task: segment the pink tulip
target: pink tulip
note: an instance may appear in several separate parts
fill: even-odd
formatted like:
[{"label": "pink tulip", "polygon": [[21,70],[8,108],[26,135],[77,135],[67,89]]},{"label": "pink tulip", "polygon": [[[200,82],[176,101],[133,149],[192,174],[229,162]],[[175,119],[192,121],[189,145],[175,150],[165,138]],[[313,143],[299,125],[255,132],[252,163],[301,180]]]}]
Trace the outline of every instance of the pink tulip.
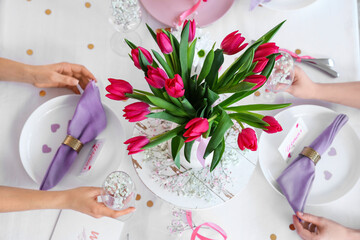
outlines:
[{"label": "pink tulip", "polygon": [[171,97],[178,98],[183,96],[185,91],[183,81],[180,75],[176,73],[173,79],[167,79],[165,82],[165,87],[166,91]]},{"label": "pink tulip", "polygon": [[145,49],[141,47],[137,47],[139,48],[134,49],[131,50],[131,55],[134,62],[134,64],[138,69],[142,69],[141,68],[139,61],[139,49],[140,49],[143,54],[150,64],[152,64],[153,60],[151,55],[150,52]]},{"label": "pink tulip", "polygon": [[257,149],[257,139],[256,134],[254,130],[250,128],[245,128],[239,133],[237,142],[240,149],[243,150],[246,148],[252,151],[256,151]]},{"label": "pink tulip", "polygon": [[[195,38],[196,30],[196,24],[194,20],[190,20],[189,29],[189,33],[188,42],[194,41],[192,40]],[[183,25],[183,29],[185,27],[188,21],[189,20],[185,20]]]},{"label": "pink tulip", "polygon": [[[257,59],[262,57],[266,57],[272,54],[280,52],[279,51],[279,47],[273,42],[269,42],[271,43],[265,43],[259,46],[255,52],[254,57],[254,59]],[[276,59],[277,60],[281,58],[281,54],[280,56],[277,56]]]},{"label": "pink tulip", "polygon": [[144,151],[143,147],[147,145],[150,141],[149,140],[146,136],[138,136],[131,138],[124,142],[124,144],[129,144],[129,146],[127,148],[128,152],[129,151],[128,155],[136,154],[136,153]]},{"label": "pink tulip", "polygon": [[256,83],[256,85],[250,90],[254,90],[262,86],[266,81],[267,80],[265,76],[261,75],[251,75],[247,77],[242,81],[252,83]]},{"label": "pink tulip", "polygon": [[205,118],[195,118],[191,120],[186,124],[185,129],[189,129],[183,134],[184,137],[188,137],[187,138],[185,141],[185,142],[189,142],[194,140],[198,138],[204,133],[208,130],[209,126],[208,120]]},{"label": "pink tulip", "polygon": [[165,86],[165,82],[168,77],[164,70],[163,70],[160,68],[155,68],[149,65],[148,64],[148,68],[147,77],[145,77],[146,80],[152,87],[160,89],[164,87]]},{"label": "pink tulip", "polygon": [[150,113],[150,105],[146,103],[142,102],[136,102],[126,106],[123,111],[125,112],[124,117],[130,121],[128,122],[135,122],[140,121],[146,119],[146,115]]},{"label": "pink tulip", "polygon": [[173,50],[170,39],[169,38],[165,33],[161,32],[159,34],[158,32],[156,37],[157,39],[157,43],[162,53],[167,54],[171,53]]},{"label": "pink tulip", "polygon": [[255,73],[259,73],[264,69],[267,64],[269,60],[269,59],[265,57],[260,57],[255,59],[254,58],[253,63],[257,62],[257,63],[253,71]]},{"label": "pink tulip", "polygon": [[108,79],[111,84],[106,87],[106,90],[110,93],[105,96],[113,100],[126,100],[129,98],[124,94],[128,93],[132,94],[133,92],[133,88],[129,82],[119,79],[116,79],[110,78]]},{"label": "pink tulip", "polygon": [[249,44],[247,43],[241,45],[245,39],[243,36],[242,38],[240,33],[238,34],[237,32],[239,31],[234,31],[226,36],[222,42],[221,45],[221,49],[223,49],[224,53],[228,55],[232,55],[237,53],[243,49]]},{"label": "pink tulip", "polygon": [[273,133],[280,132],[283,130],[281,126],[275,118],[271,116],[264,116],[262,120],[268,123],[270,125],[265,127],[266,128],[265,132],[269,133]]}]

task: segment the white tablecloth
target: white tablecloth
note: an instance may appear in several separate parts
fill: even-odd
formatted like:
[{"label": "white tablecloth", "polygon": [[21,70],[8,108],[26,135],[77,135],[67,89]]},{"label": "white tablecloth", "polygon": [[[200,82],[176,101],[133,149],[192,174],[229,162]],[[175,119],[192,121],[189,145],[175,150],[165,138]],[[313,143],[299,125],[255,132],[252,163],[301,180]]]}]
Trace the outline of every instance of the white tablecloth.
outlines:
[{"label": "white tablecloth", "polygon": [[[114,30],[108,22],[108,1],[89,0],[91,7],[85,8],[85,1],[64,0],[60,1],[32,0],[0,0],[0,56],[31,64],[44,64],[65,61],[83,64],[95,74],[102,90],[103,101],[116,112],[125,128],[127,138],[131,136],[132,126],[121,117],[121,111],[127,103],[110,101],[104,97],[108,77],[127,79],[137,88],[143,88],[144,82],[142,73],[132,66],[128,58],[122,58],[112,52],[109,42]],[[330,57],[334,59],[340,78],[334,79],[318,71],[302,65],[305,71],[317,82],[343,82],[360,80],[360,68],[358,26],[356,1],[318,0],[313,4],[305,8],[290,12],[274,11],[261,6],[249,13],[249,0],[235,0],[234,5],[226,15],[218,21],[203,30],[210,32],[212,38],[219,43],[226,34],[239,29],[247,39],[255,39],[286,18],[286,23],[274,38],[278,45],[289,50],[301,49],[303,54],[309,54],[315,57]],[[296,233],[288,228],[292,220],[292,211],[285,199],[273,190],[257,165],[255,171],[246,188],[239,194],[225,204],[212,209],[194,212],[197,225],[206,221],[214,222],[224,228],[230,239],[270,239],[270,235],[275,234],[278,239],[298,239]],[[19,154],[19,138],[23,125],[32,112],[41,104],[54,97],[71,92],[64,89],[46,89],[46,97],[39,97],[39,89],[27,84],[0,82],[0,184],[4,185],[31,188],[38,187],[27,174],[22,165]],[[173,217],[171,215],[172,206],[153,195],[136,177],[129,156],[124,156],[120,169],[127,171],[134,177],[142,198],[137,203],[137,211],[127,223],[125,230],[129,235],[131,240],[150,239],[175,239],[166,229]],[[0,214],[1,239],[38,239],[49,239],[59,212],[58,210],[37,210],[33,211]],[[360,228],[360,184],[358,183],[349,193],[337,201],[324,205],[307,207],[308,212],[327,217],[353,228]],[[284,99],[298,104],[305,103],[319,104],[348,114],[352,125],[360,136],[360,111],[342,106],[316,101],[296,100],[285,94]],[[143,24],[136,30],[142,37],[142,47],[151,48],[155,46]],[[148,22],[154,28],[163,26],[143,11],[143,22]],[[189,239],[190,230],[183,235],[181,239]],[[150,208],[145,205],[150,200],[154,202],[154,206]],[[34,50],[32,55],[25,54],[28,49]],[[88,49],[88,44],[94,44],[93,50]],[[46,9],[52,10],[50,15],[45,14]],[[230,57],[225,64],[234,58]]]}]

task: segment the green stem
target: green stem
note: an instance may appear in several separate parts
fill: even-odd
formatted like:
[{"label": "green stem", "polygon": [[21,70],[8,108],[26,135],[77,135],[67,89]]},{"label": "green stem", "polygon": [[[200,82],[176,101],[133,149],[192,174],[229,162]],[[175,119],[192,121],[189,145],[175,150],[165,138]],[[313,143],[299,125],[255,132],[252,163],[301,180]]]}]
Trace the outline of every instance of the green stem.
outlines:
[{"label": "green stem", "polygon": [[242,129],[244,129],[245,128],[243,124],[239,121],[238,122]]},{"label": "green stem", "polygon": [[215,118],[219,116],[216,114],[213,116],[209,119],[208,118],[208,122],[210,122],[214,120],[215,119],[217,119]]},{"label": "green stem", "polygon": [[155,96],[153,94],[148,92],[136,89],[133,89],[134,92],[136,92],[146,95],[150,95]]}]

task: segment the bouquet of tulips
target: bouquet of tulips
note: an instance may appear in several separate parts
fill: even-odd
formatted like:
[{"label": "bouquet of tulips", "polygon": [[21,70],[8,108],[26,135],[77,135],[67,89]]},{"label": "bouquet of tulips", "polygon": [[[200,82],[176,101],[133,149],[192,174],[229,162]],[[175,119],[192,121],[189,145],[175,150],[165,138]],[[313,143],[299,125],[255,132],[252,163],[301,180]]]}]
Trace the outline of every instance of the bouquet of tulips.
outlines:
[{"label": "bouquet of tulips", "polygon": [[[220,49],[211,49],[207,54],[200,72],[192,75],[192,65],[197,40],[195,36],[196,26],[194,21],[185,21],[181,33],[181,39],[177,40],[172,33],[163,29],[156,33],[148,26],[147,27],[162,53],[151,49],[152,54],[147,50],[127,40],[126,41],[131,49],[131,58],[137,68],[143,71],[151,92],[134,89],[127,81],[109,78],[110,85],[105,88],[109,93],[107,97],[114,100],[124,100],[131,98],[139,101],[126,106],[123,111],[125,112],[124,117],[131,122],[141,121],[147,118],[155,118],[170,121],[177,124],[175,128],[162,134],[149,139],[145,136],[137,136],[127,140],[129,155],[137,153],[171,139],[171,153],[176,165],[180,168],[180,152],[183,147],[186,160],[190,162],[191,151],[194,141],[200,138],[210,138],[203,157],[205,158],[213,152],[210,170],[215,169],[222,157],[225,147],[224,133],[233,125],[233,121],[237,121],[242,128],[238,136],[238,145],[241,150],[248,149],[253,151],[257,150],[257,138],[253,128],[245,127],[244,124],[261,129],[268,133],[276,133],[283,129],[273,117],[259,114],[251,111],[270,110],[277,109],[289,106],[289,104],[271,104],[233,105],[262,87],[271,73],[275,63],[281,56],[278,52],[278,47],[269,41],[282,25],[284,21],[272,29],[250,46],[220,75],[220,69],[224,61],[224,55],[233,55],[245,49],[248,44],[244,42],[245,38],[237,31],[231,33],[222,40]],[[216,104],[219,94],[228,94],[225,100]]]}]

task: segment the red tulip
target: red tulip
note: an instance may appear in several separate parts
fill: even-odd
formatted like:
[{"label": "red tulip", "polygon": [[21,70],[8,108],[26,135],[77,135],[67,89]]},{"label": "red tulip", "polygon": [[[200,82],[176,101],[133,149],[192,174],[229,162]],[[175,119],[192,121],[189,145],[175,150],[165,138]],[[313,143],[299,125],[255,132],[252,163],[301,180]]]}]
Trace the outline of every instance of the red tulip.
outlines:
[{"label": "red tulip", "polygon": [[[189,29],[189,33],[188,42],[194,41],[192,40],[195,38],[196,30],[196,24],[194,20],[190,20]],[[183,29],[185,27],[188,22],[188,20],[185,20],[183,25]]]},{"label": "red tulip", "polygon": [[150,64],[152,64],[153,60],[151,55],[150,52],[145,49],[141,47],[137,47],[139,48],[134,49],[131,50],[131,55],[134,62],[134,64],[138,69],[142,69],[141,68],[139,61],[139,49],[140,49],[143,54]]},{"label": "red tulip", "polygon": [[242,81],[252,83],[256,83],[256,85],[250,90],[254,90],[262,86],[266,81],[267,80],[265,76],[261,75],[251,75],[247,77]]},{"label": "red tulip", "polygon": [[234,31],[226,36],[222,42],[221,45],[221,49],[223,49],[224,53],[228,55],[232,55],[237,53],[243,49],[249,44],[247,43],[241,45],[245,39],[243,36],[242,38],[240,33],[238,34],[237,32],[239,31]]},{"label": "red tulip", "polygon": [[135,122],[140,121],[146,119],[146,115],[150,113],[150,105],[146,103],[142,102],[136,102],[126,106],[123,111],[125,112],[124,117],[130,121],[128,122]]},{"label": "red tulip", "polygon": [[129,144],[129,146],[127,148],[128,152],[129,151],[128,155],[130,155],[135,154],[139,152],[144,151],[143,147],[147,145],[150,141],[149,140],[146,136],[137,136],[132,138],[131,138],[124,142],[124,144]]},{"label": "red tulip", "polygon": [[[265,43],[259,46],[255,52],[254,57],[254,59],[257,59],[262,57],[266,57],[272,54],[277,53],[279,52],[279,48],[275,43],[271,42],[269,43]],[[280,56],[277,56],[276,59],[277,60],[281,58],[281,54]]]},{"label": "red tulip", "polygon": [[262,120],[268,123],[270,125],[265,127],[266,128],[265,132],[269,133],[273,133],[280,132],[283,130],[281,126],[275,118],[271,116],[264,116]]},{"label": "red tulip", "polygon": [[259,73],[264,69],[267,64],[269,60],[269,59],[265,57],[260,57],[255,59],[254,58],[253,63],[257,62],[257,63],[253,71],[255,73]]},{"label": "red tulip", "polygon": [[176,74],[175,75],[173,79],[167,79],[165,82],[165,87],[166,91],[171,97],[178,98],[183,96],[185,91],[183,81],[180,75]]},{"label": "red tulip", "polygon": [[162,53],[167,54],[171,53],[173,50],[170,39],[169,38],[165,33],[161,32],[159,34],[158,32],[156,37],[157,39],[157,43]]},{"label": "red tulip", "polygon": [[155,68],[149,65],[148,64],[148,68],[147,77],[145,77],[146,80],[152,87],[160,89],[164,87],[165,86],[165,82],[168,77],[164,70],[163,70],[160,68]]},{"label": "red tulip", "polygon": [[189,142],[194,140],[198,138],[205,132],[208,130],[209,126],[208,120],[205,118],[195,118],[191,120],[186,124],[185,129],[189,129],[182,135],[185,137],[187,137],[187,141],[186,139],[185,142]]},{"label": "red tulip", "polygon": [[110,78],[107,80],[109,80],[111,84],[106,87],[106,90],[111,94],[108,94],[105,96],[113,100],[126,100],[129,98],[124,94],[128,93],[132,94],[133,92],[133,88],[129,82],[119,79],[116,79]]},{"label": "red tulip", "polygon": [[250,128],[245,128],[239,133],[237,142],[240,149],[243,150],[246,148],[251,150],[252,151],[256,151],[257,149],[257,139],[256,134],[254,130]]}]

